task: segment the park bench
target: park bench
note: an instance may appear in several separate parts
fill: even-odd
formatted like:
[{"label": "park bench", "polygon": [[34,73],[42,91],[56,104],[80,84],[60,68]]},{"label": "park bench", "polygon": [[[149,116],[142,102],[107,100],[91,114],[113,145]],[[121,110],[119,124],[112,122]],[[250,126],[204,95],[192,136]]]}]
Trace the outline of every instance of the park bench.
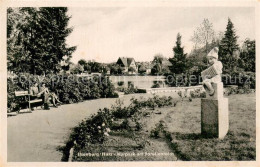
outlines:
[{"label": "park bench", "polygon": [[20,113],[18,112],[20,111],[22,106],[28,107],[25,109],[29,109],[30,113],[32,109],[32,106],[31,108],[32,104],[37,104],[42,105],[43,101],[43,100],[38,98],[36,99],[31,100],[31,96],[33,95],[30,95],[28,91],[15,91],[15,97],[20,97],[24,98],[21,100],[23,101],[19,103],[19,110],[16,112]]}]

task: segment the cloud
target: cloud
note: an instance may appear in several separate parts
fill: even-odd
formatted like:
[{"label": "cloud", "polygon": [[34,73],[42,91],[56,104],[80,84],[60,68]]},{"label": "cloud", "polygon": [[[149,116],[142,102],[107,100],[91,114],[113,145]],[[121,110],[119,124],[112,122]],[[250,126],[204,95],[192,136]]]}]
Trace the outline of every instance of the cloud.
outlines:
[{"label": "cloud", "polygon": [[190,52],[193,46],[192,42],[190,40],[194,30],[200,25],[204,18],[208,18],[213,24],[215,31],[225,31],[228,17],[230,17],[234,24],[237,31],[237,35],[242,39],[248,37],[252,39],[255,37],[254,30],[254,8],[183,8],[161,7],[130,7],[126,8],[69,8],[69,13],[72,17],[69,24],[75,28],[68,38],[67,42],[70,46],[77,45],[77,50],[73,54],[72,62],[76,62],[82,58],[89,60],[94,59],[100,62],[115,62],[119,56],[133,57],[138,61],[151,61],[156,53],[161,53],[167,57],[172,57],[173,55],[172,49],[175,44],[177,32],[180,32],[182,36],[182,43],[185,49],[185,52]]}]

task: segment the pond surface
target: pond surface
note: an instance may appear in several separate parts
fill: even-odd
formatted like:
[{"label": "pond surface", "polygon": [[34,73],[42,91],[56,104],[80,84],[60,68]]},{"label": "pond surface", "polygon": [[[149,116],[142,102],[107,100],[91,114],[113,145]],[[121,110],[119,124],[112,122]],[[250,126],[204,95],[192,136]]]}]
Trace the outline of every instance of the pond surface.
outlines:
[{"label": "pond surface", "polygon": [[110,76],[110,79],[115,86],[116,87],[120,86],[120,83],[124,85],[121,85],[122,86],[128,87],[128,82],[132,82],[133,83],[135,87],[140,88],[151,88],[156,81],[161,83],[161,87],[167,87],[167,85],[165,83],[165,76]]}]

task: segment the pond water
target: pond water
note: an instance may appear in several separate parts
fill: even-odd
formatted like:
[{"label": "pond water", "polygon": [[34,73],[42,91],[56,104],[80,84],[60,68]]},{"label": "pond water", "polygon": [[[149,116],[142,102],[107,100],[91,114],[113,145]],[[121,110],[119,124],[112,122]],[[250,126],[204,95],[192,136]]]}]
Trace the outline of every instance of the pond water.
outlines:
[{"label": "pond water", "polygon": [[151,88],[154,84],[156,81],[161,83],[161,87],[167,87],[167,85],[165,83],[165,76],[110,76],[110,79],[115,86],[116,87],[120,86],[120,83],[124,85],[121,85],[122,86],[128,87],[128,82],[132,82],[133,83],[135,87],[140,88]]}]

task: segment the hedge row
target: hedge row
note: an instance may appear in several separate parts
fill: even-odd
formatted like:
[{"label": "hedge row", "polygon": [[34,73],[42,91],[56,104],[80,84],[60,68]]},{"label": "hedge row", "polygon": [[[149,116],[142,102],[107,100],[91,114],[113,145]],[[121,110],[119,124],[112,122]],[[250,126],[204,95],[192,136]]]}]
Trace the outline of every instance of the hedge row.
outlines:
[{"label": "hedge row", "polygon": [[84,78],[78,77],[74,75],[65,75],[67,76],[61,75],[57,76],[49,75],[44,77],[32,75],[21,75],[14,78],[8,78],[7,90],[8,92],[8,107],[9,111],[13,111],[17,110],[19,99],[14,97],[14,92],[18,90],[28,90],[36,81],[40,87],[42,83],[45,83],[49,90],[57,94],[60,100],[64,103],[74,103],[83,101],[89,99],[93,99],[111,97],[118,97],[118,95],[115,91],[115,87],[111,82],[108,77],[100,76],[89,78]]}]

